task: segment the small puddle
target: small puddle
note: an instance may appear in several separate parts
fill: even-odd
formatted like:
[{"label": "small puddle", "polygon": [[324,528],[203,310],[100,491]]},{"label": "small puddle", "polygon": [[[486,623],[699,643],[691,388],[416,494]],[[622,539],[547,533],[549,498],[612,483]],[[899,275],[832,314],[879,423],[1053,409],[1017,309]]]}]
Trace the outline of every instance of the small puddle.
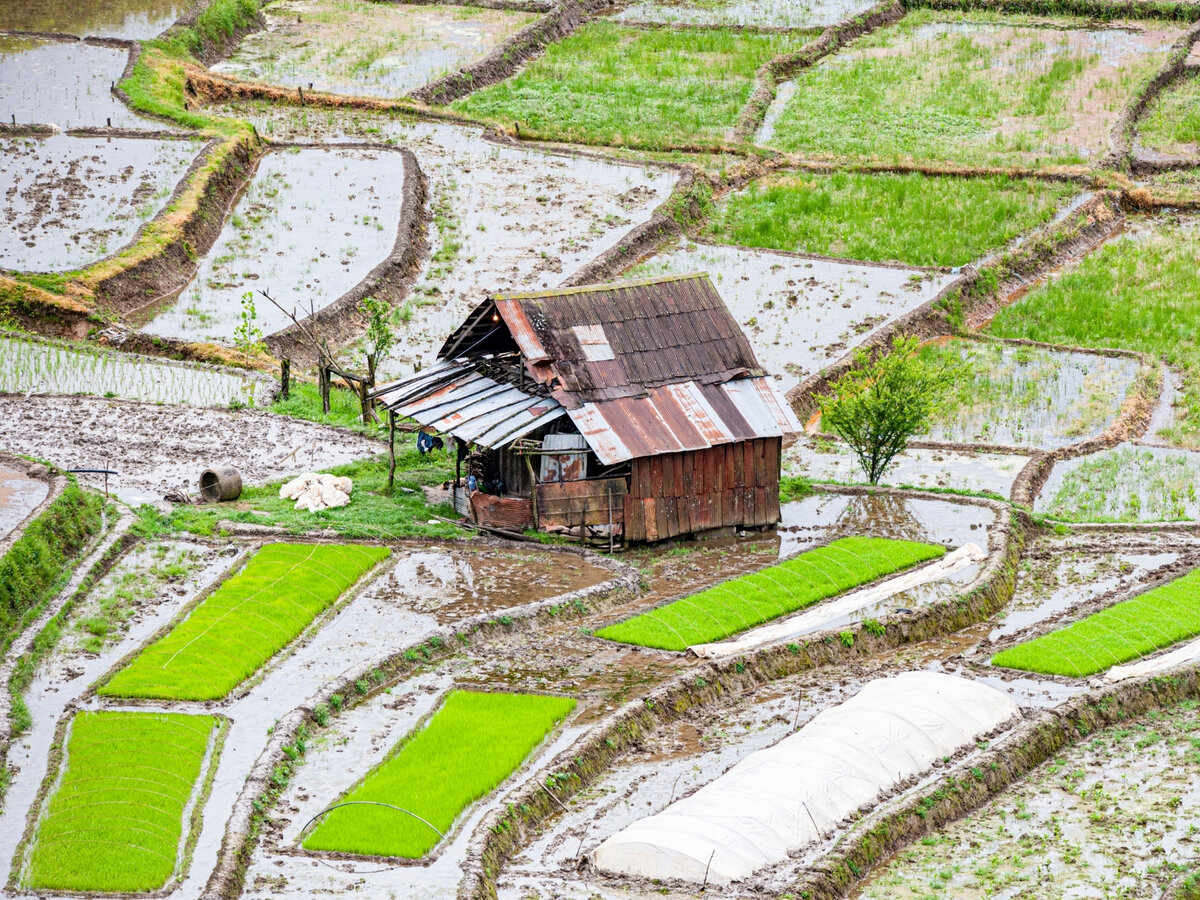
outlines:
[{"label": "small puddle", "polygon": [[[888,485],[990,492],[1005,497],[1009,496],[1013,482],[1028,461],[1024,455],[910,448],[896,456],[881,481]],[[817,481],[844,483],[864,483],[867,477],[850,449],[839,441],[801,438],[785,452],[784,474],[803,476]]]},{"label": "small puddle", "polygon": [[432,362],[448,334],[490,293],[513,290],[540,290],[555,286],[612,246],[633,227],[649,219],[654,209],[668,196],[678,177],[675,172],[535,149],[494,144],[482,139],[480,128],[388,118],[338,111],[306,113],[265,107],[231,108],[230,113],[250,120],[260,132],[277,140],[361,141],[398,143],[413,150],[430,182],[431,257],[407,301],[394,355],[380,377],[395,377]]},{"label": "small puddle", "polygon": [[706,271],[749,339],[759,361],[786,391],[862,342],[881,325],[928,302],[957,275],[806,257],[771,251],[689,242],[666,250],[630,271],[632,278]]},{"label": "small puddle", "polygon": [[1100,435],[1115,420],[1140,367],[1136,360],[1076,352],[1060,352],[1037,347],[1004,345],[953,339],[937,345],[925,345],[924,356],[964,365],[966,369],[934,417],[926,439],[957,443],[985,443],[1033,447],[1052,450]]},{"label": "small puddle", "polygon": [[270,382],[265,376],[257,377],[200,365],[175,364],[133,354],[71,346],[0,333],[0,394],[85,394],[156,403],[227,407],[234,402],[252,406],[261,401]]},{"label": "small puddle", "polygon": [[51,124],[63,129],[88,126],[103,126],[162,129],[166,126],[139,117],[112,94],[110,87],[122,78],[128,57],[126,49],[85,44],[0,35],[0,121],[19,124]]},{"label": "small puddle", "polygon": [[1035,509],[1056,518],[1077,522],[1129,522],[1192,521],[1200,519],[1200,499],[1195,486],[1200,480],[1200,453],[1124,443],[1091,455],[1057,463],[1035,503]]},{"label": "small puddle", "polygon": [[0,142],[0,212],[7,226],[0,235],[0,257],[7,268],[33,272],[64,271],[82,268],[123,248],[141,227],[162,208],[201,147],[197,142],[106,138],[80,138],[59,135],[42,139],[27,138]]},{"label": "small puddle", "polygon": [[[396,239],[403,185],[400,155],[391,152],[343,149],[289,148],[266,154],[192,281],[144,326],[149,333],[189,340],[218,340],[230,343],[241,320],[244,293],[264,289],[287,310],[297,310],[300,319],[312,308],[319,311],[351,289],[392,252]],[[257,326],[267,335],[292,324],[285,314],[259,295],[254,300]]]},{"label": "small puddle", "polygon": [[230,58],[212,66],[213,71],[244,79],[346,95],[396,97],[483,57],[513,33],[539,18],[536,14],[460,6],[408,5],[393,3],[349,3],[338,0],[285,0],[268,5],[264,10],[268,28],[248,35]]},{"label": "small puddle", "polygon": [[762,124],[755,137],[755,143],[762,144],[768,144],[774,137],[777,124],[783,111],[796,93],[798,86],[795,81],[785,81],[777,85],[775,95],[764,116]]},{"label": "small puddle", "polygon": [[870,3],[859,0],[815,0],[809,3],[802,0],[682,0],[661,2],[632,0],[611,16],[618,22],[718,26],[740,26],[778,28],[821,28],[835,24],[868,8]]},{"label": "small puddle", "polygon": [[80,36],[113,37],[131,40],[144,40],[155,37],[170,27],[189,6],[187,0],[57,0],[51,4],[44,0],[6,0],[0,11],[0,29],[69,34]]},{"label": "small puddle", "polygon": [[0,542],[9,536],[42,502],[48,494],[50,488],[46,482],[28,477],[23,473],[0,464]]}]

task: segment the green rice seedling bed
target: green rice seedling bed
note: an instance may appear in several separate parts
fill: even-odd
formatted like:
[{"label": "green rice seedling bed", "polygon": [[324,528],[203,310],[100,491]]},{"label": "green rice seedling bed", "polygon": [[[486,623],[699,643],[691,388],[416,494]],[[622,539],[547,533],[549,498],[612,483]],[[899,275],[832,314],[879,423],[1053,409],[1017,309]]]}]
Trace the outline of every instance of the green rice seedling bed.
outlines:
[{"label": "green rice seedling bed", "polygon": [[992,658],[993,665],[1052,675],[1085,677],[1154,652],[1200,633],[1200,570],[1194,570],[1183,577],[1101,611],[1061,629],[1007,649]]},{"label": "green rice seedling bed", "polygon": [[1139,142],[1146,148],[1159,153],[1176,155],[1195,156],[1200,149],[1200,78],[1193,74],[1173,83],[1157,97],[1137,126]]},{"label": "green rice seedling bed", "polygon": [[1082,259],[1077,266],[1033,289],[1017,302],[999,311],[987,330],[996,336],[1024,338],[1072,346],[1135,349],[1164,359],[1183,374],[1181,409],[1177,409],[1176,427],[1158,433],[1175,443],[1194,444],[1200,436],[1200,306],[1194,300],[1200,293],[1200,270],[1195,263],[1200,254],[1200,227],[1167,219],[1134,221],[1128,231]]},{"label": "green rice seedling bed", "polygon": [[774,147],[813,156],[863,158],[890,161],[937,160],[969,165],[1077,165],[1090,163],[1107,151],[1111,126],[1127,102],[1161,65],[1179,29],[1150,22],[1127,30],[1087,30],[1087,21],[1062,19],[1053,27],[1034,17],[977,12],[957,14],[913,9],[896,25],[864,35],[846,48],[796,76],[794,93],[783,107],[767,141]]},{"label": "green rice seedling bed", "polygon": [[606,639],[660,649],[682,651],[691,646],[725,638],[872,581],[945,554],[945,548],[923,543],[872,537],[845,537],[760,571],[731,580],[598,630],[595,634]]},{"label": "green rice seedling bed", "polygon": [[277,543],[262,547],[241,571],[230,578],[165,635],[148,646],[98,690],[105,696],[187,700],[221,699],[297,637],[318,615],[329,607],[366,572],[390,554],[388,548],[353,545]]},{"label": "green rice seedling bed", "polygon": [[218,720],[213,716],[116,711],[84,711],[74,716],[66,749],[65,771],[38,823],[29,864],[22,880],[26,887],[41,890],[117,892],[146,892],[163,887],[176,871],[185,810],[199,780],[207,749]]},{"label": "green rice seedling bed", "polygon": [[442,839],[435,829],[447,834],[460,814],[472,803],[496,789],[576,706],[576,700],[554,696],[477,692],[458,690],[451,692],[427,725],[401,741],[387,760],[337,802],[354,804],[329,811],[301,843],[305,849],[418,859],[433,849]]},{"label": "green rice seedling bed", "polygon": [[732,195],[718,207],[706,230],[716,240],[741,245],[873,261],[893,261],[922,266],[962,266],[1050,219],[1057,208],[1079,190],[1070,184],[1010,178],[1005,176],[970,179],[904,174],[839,173],[830,175],[798,174],[764,179]]},{"label": "green rice seedling bed", "polygon": [[513,77],[454,102],[454,110],[509,127],[518,122],[523,137],[658,148],[676,145],[720,145],[735,124],[752,90],[757,68],[777,55],[796,52],[812,39],[814,32],[759,34],[728,28],[704,30],[641,29],[595,21],[552,46]]}]

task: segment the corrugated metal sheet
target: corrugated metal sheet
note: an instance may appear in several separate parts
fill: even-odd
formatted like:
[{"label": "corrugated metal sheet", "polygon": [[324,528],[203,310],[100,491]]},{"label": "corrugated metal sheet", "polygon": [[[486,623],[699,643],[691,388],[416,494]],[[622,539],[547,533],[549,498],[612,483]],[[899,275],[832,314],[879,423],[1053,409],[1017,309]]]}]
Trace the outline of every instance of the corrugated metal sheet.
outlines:
[{"label": "corrugated metal sheet", "polygon": [[579,409],[568,409],[567,413],[603,463],[609,465],[641,457],[700,449],[754,438],[786,436],[800,432],[801,426],[792,410],[765,377],[732,380],[721,385],[705,385],[689,382],[654,390],[645,397],[584,403]]},{"label": "corrugated metal sheet", "polygon": [[487,448],[504,445],[564,415],[565,411],[559,403],[551,398],[531,395],[513,386],[495,380],[475,370],[474,364],[442,362],[427,371],[379,388],[374,395],[390,409],[438,431]]}]

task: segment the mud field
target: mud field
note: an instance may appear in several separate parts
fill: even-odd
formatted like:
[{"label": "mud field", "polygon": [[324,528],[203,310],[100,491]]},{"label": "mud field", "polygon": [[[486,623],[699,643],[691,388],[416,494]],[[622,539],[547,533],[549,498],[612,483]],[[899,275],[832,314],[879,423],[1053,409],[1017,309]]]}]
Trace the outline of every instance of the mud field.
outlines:
[{"label": "mud field", "polygon": [[[1170,897],[1200,870],[1196,845],[1200,616],[1193,582],[1200,563],[1200,310],[1196,6],[1174,0],[1150,4],[857,4],[840,0],[631,0],[614,4],[478,0],[478,5],[344,0],[72,0],[51,6],[15,0],[0,18],[0,608],[0,880],[10,896],[154,896],[177,900],[332,896],[431,899]],[[423,454],[409,421],[353,392],[429,369],[449,335],[492,295],[706,272],[756,359],[695,377],[705,396],[761,369],[804,430],[781,441],[778,521],[619,547],[571,525],[526,532],[511,498],[479,497],[518,522],[490,532],[459,516],[449,488],[458,470],[503,491],[479,454],[457,459],[453,437]],[[911,334],[915,365],[954,370],[928,417],[873,485],[821,397],[864,357]],[[520,366],[489,342],[487,408],[444,409],[446,428],[492,427],[541,365],[523,338]],[[710,352],[654,330],[677,302],[668,290],[635,310],[645,367],[664,371]],[[626,364],[597,321],[571,331],[597,380]],[[511,456],[539,481],[542,524],[561,504],[537,432]],[[234,466],[243,484],[230,501],[201,502],[201,471]],[[730,484],[728,472],[649,468],[656,490],[676,477]],[[501,326],[482,315],[453,353],[467,358]],[[593,480],[627,477],[600,452],[586,464]],[[674,425],[713,437],[698,404]],[[539,394],[579,405],[562,375]],[[327,406],[316,361],[334,366]],[[310,471],[333,478],[280,489]]]}]

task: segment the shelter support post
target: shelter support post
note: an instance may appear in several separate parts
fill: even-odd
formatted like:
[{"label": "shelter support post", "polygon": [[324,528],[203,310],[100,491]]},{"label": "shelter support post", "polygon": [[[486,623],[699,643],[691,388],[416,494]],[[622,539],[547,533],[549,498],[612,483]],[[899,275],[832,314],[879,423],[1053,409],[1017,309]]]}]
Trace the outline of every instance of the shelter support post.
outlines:
[{"label": "shelter support post", "polygon": [[396,428],[395,415],[395,411],[389,410],[389,460],[388,481],[387,485],[389,492],[393,489],[395,469],[396,468],[395,451],[394,445]]},{"label": "shelter support post", "polygon": [[290,393],[290,370],[291,360],[284,357],[281,361],[281,386],[280,397],[284,400],[288,400]]}]

